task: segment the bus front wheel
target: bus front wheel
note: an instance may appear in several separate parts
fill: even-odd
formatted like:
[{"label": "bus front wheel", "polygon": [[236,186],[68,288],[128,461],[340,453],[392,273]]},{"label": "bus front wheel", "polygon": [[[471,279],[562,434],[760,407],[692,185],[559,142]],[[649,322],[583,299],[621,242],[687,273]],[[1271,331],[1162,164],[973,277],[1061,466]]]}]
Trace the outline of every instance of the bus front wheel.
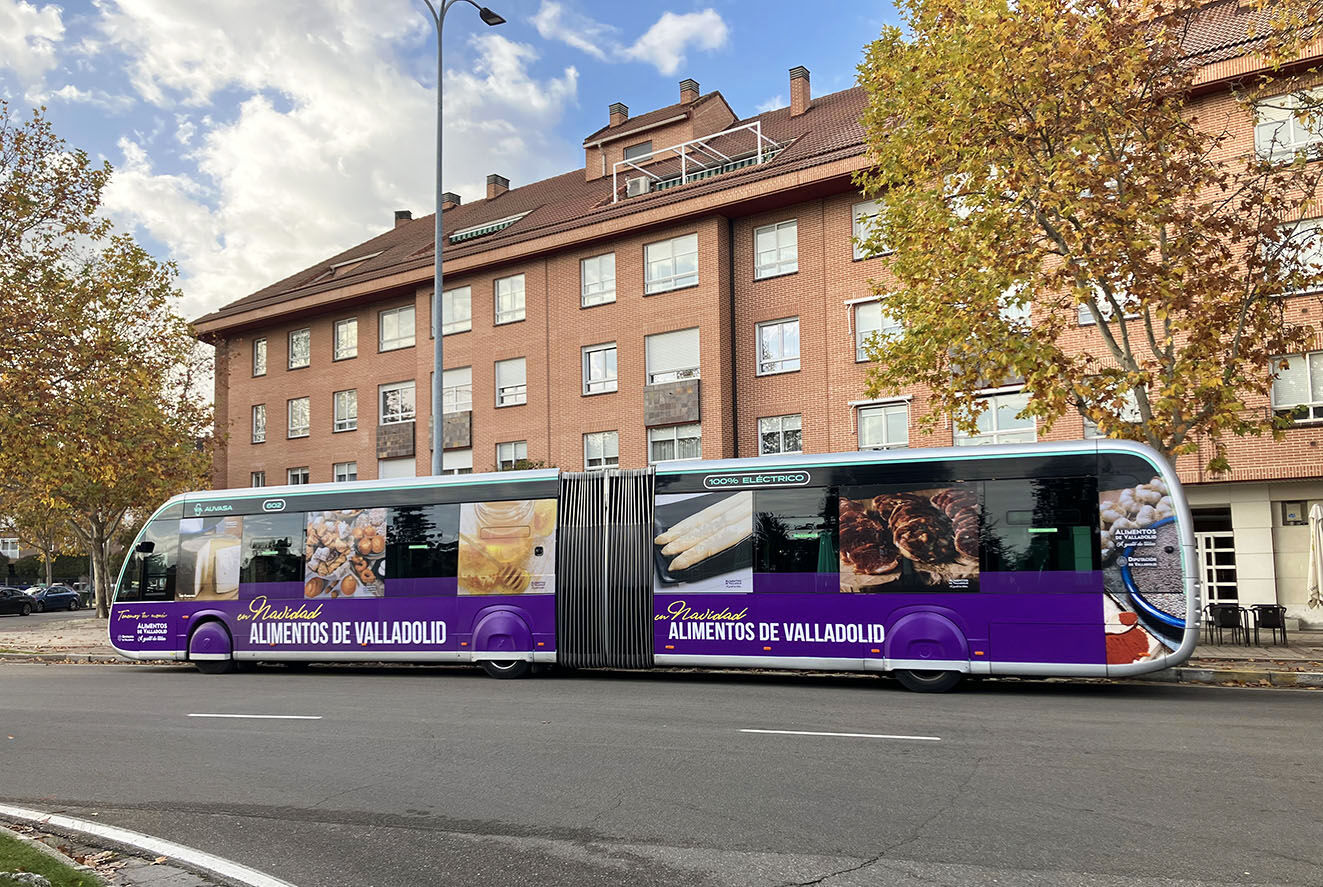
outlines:
[{"label": "bus front wheel", "polygon": [[483,660],[480,664],[482,668],[489,676],[502,679],[512,679],[526,677],[531,671],[531,663],[525,660]]},{"label": "bus front wheel", "polygon": [[892,674],[902,686],[909,690],[919,692],[945,692],[951,690],[959,684],[962,678],[962,674],[956,671],[942,670],[938,671],[926,670],[896,669]]}]

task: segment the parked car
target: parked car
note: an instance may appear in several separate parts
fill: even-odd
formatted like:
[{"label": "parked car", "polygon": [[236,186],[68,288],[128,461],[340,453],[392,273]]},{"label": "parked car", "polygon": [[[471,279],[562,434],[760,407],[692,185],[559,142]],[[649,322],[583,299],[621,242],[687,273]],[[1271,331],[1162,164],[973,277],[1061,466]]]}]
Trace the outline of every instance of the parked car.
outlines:
[{"label": "parked car", "polygon": [[18,588],[0,588],[0,613],[7,613],[28,616],[33,610],[35,605],[33,599]]},{"label": "parked car", "polygon": [[37,612],[66,609],[71,611],[79,609],[81,605],[81,599],[78,593],[68,586],[60,585],[53,585],[38,591],[33,595]]}]

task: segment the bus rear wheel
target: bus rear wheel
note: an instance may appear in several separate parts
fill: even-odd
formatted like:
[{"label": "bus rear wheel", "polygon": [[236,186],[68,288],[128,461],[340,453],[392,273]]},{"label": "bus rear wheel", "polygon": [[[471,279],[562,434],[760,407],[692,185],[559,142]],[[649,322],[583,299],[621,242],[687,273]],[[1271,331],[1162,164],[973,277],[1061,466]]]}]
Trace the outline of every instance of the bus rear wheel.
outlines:
[{"label": "bus rear wheel", "polygon": [[892,674],[902,686],[909,690],[917,692],[945,692],[949,691],[958,685],[963,677],[960,672],[945,670],[938,671],[926,670],[896,669]]},{"label": "bus rear wheel", "polygon": [[531,663],[525,660],[483,660],[480,664],[482,668],[489,676],[501,679],[512,679],[526,677],[531,671]]},{"label": "bus rear wheel", "polygon": [[210,675],[228,674],[237,670],[237,663],[233,658],[219,660],[195,660],[194,663],[199,672]]}]

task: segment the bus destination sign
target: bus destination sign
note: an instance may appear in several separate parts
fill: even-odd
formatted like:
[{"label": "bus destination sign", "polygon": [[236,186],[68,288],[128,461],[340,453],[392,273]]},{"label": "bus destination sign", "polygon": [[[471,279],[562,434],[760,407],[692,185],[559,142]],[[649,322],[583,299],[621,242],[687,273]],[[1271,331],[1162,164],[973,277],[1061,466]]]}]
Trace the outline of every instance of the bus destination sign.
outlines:
[{"label": "bus destination sign", "polygon": [[810,473],[806,471],[763,471],[765,472],[712,474],[704,476],[703,484],[706,489],[714,490],[768,488],[795,486],[806,486],[810,481]]}]

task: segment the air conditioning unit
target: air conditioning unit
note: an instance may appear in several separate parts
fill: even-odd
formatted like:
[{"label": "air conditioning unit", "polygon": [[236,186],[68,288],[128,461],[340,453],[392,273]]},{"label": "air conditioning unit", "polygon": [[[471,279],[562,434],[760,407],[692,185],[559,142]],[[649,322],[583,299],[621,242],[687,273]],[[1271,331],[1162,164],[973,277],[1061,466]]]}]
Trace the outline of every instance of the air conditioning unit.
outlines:
[{"label": "air conditioning unit", "polygon": [[648,193],[650,189],[650,184],[648,178],[641,176],[627,179],[626,184],[626,191],[627,197],[632,197],[641,196]]}]

